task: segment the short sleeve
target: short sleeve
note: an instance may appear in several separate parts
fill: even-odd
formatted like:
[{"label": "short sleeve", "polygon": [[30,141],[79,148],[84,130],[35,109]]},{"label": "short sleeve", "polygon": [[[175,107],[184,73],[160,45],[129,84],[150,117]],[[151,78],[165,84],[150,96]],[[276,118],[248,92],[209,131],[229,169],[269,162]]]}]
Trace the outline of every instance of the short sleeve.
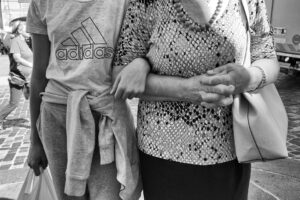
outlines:
[{"label": "short sleeve", "polygon": [[10,49],[11,44],[11,40],[10,35],[8,32],[3,38],[3,41],[2,41],[5,47]]},{"label": "short sleeve", "polygon": [[40,34],[47,35],[47,29],[46,22],[45,18],[42,13],[42,10],[45,10],[45,5],[41,5],[40,2],[38,2],[34,0],[32,0],[30,4],[27,16],[27,32],[30,33]]},{"label": "short sleeve", "polygon": [[15,38],[11,40],[10,54],[11,53],[12,54],[17,53],[15,54],[20,54],[21,52],[19,44],[18,38]]},{"label": "short sleeve", "polygon": [[136,58],[141,57],[145,57],[149,49],[149,42],[150,34],[147,27],[148,27],[147,8],[145,1],[139,0],[131,0],[128,5],[126,13],[121,30],[120,35],[117,46],[115,58],[114,62],[114,66],[126,65],[132,61]]},{"label": "short sleeve", "polygon": [[276,54],[274,44],[273,34],[270,25],[267,14],[266,3],[265,5],[265,0],[249,0],[248,3],[249,3],[250,23],[251,45],[251,61],[253,62],[257,60],[262,59],[276,58]]}]

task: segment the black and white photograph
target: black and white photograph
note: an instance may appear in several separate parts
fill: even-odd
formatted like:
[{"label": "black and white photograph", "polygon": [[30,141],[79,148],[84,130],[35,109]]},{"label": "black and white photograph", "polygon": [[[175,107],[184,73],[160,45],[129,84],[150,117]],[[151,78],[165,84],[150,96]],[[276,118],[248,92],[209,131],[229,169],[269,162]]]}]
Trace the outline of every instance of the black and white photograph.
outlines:
[{"label": "black and white photograph", "polygon": [[300,200],[300,0],[0,0],[0,200]]}]

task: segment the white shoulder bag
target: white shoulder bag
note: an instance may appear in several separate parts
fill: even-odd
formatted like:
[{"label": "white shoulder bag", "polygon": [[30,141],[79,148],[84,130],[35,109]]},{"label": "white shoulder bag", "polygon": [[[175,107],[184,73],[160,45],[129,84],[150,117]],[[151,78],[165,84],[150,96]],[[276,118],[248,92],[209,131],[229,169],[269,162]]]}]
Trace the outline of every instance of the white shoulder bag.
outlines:
[{"label": "white shoulder bag", "polygon": [[[270,84],[258,90],[258,93],[245,93],[235,96],[233,106],[233,117],[234,137],[235,147],[237,158],[240,163],[245,163],[257,161],[265,161],[286,158],[288,155],[286,144],[286,140],[288,128],[288,120],[285,108],[274,84]],[[241,0],[246,15],[248,28],[247,35],[247,50],[244,61],[244,66],[248,68],[251,64],[250,47],[249,16],[249,12],[247,3],[245,0]]]}]

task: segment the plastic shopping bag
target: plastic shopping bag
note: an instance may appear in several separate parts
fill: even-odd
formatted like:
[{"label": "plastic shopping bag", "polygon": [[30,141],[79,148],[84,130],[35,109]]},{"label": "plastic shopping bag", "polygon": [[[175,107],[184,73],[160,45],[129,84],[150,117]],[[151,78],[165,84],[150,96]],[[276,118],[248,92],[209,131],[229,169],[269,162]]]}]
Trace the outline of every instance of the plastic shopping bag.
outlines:
[{"label": "plastic shopping bag", "polygon": [[43,170],[40,176],[35,176],[33,171],[34,170],[30,169],[26,177],[25,182],[24,182],[18,197],[17,200],[58,200],[53,183],[50,173],[48,169]]}]

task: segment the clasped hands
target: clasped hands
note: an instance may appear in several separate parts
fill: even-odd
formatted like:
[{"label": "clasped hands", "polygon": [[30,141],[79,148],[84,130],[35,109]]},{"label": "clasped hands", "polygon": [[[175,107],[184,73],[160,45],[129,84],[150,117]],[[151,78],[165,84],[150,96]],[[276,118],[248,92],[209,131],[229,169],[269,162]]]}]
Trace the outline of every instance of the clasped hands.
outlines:
[{"label": "clasped hands", "polygon": [[193,82],[197,81],[199,83],[198,90],[195,87],[196,83],[189,83],[194,86],[194,92],[198,93],[200,98],[194,100],[201,101],[201,105],[208,107],[228,106],[233,103],[233,95],[241,93],[248,87],[250,80],[250,74],[246,68],[241,65],[234,63],[229,63],[219,67],[212,70],[207,71],[207,73],[199,76],[191,77],[189,81]]}]

